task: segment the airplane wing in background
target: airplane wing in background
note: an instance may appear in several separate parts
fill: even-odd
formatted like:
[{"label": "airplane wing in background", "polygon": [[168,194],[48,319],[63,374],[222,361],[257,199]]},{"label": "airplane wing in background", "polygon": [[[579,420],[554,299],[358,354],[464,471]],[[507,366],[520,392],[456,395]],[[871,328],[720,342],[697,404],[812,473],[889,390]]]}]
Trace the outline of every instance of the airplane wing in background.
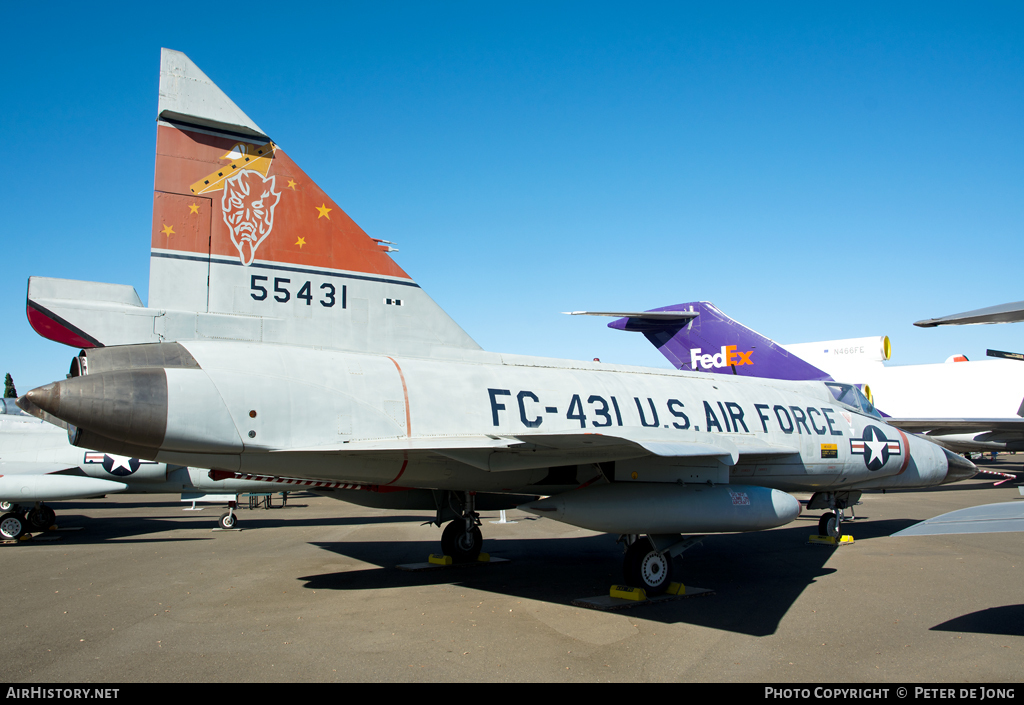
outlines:
[{"label": "airplane wing in background", "polygon": [[1024,502],[1004,502],[962,509],[935,517],[893,534],[894,537],[981,533],[1016,532],[1024,531]]},{"label": "airplane wing in background", "polygon": [[913,324],[918,327],[935,327],[945,325],[962,325],[1004,323],[1019,322],[1024,320],[1024,301],[1009,303],[946,316],[937,318],[921,320]]},{"label": "airplane wing in background", "polygon": [[988,432],[1015,432],[1024,436],[1024,418],[891,418],[886,419],[889,424],[908,432],[930,435],[940,435]]},{"label": "airplane wing in background", "polygon": [[[999,452],[1024,450],[1024,418],[890,418],[885,419],[889,424],[906,432],[922,435],[936,442],[940,445],[954,452],[962,453],[995,451]],[[1008,479],[1012,476],[1001,473],[995,473]]]},{"label": "airplane wing in background", "polygon": [[652,310],[640,312],[598,312],[582,311],[562,312],[566,315],[584,315],[635,319],[635,321],[651,321],[661,323],[687,321],[697,317],[699,313],[695,311]]}]

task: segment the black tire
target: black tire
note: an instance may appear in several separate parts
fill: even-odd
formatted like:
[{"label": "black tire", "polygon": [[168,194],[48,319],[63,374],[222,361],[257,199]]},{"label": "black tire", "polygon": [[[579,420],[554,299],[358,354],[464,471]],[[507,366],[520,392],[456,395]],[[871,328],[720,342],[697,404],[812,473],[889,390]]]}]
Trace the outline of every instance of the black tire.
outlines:
[{"label": "black tire", "polygon": [[235,529],[237,522],[237,516],[234,514],[229,512],[222,515],[218,521],[219,527],[226,530]]},{"label": "black tire", "polygon": [[672,564],[670,556],[658,554],[648,538],[644,537],[637,540],[627,549],[624,560],[624,577],[626,584],[630,586],[643,588],[648,596],[655,596],[664,593],[671,583]]},{"label": "black tire", "polygon": [[55,522],[55,511],[43,504],[41,507],[32,509],[27,512],[25,516],[26,521],[33,530],[40,531],[44,531],[50,528]]},{"label": "black tire", "polygon": [[447,524],[443,532],[441,541],[443,554],[452,557],[453,561],[461,563],[476,561],[482,549],[482,534],[479,527],[474,526],[471,533],[467,535],[465,531],[465,519],[455,519]]},{"label": "black tire", "polygon": [[16,506],[13,502],[5,500],[0,501],[0,511],[5,512],[10,512],[15,510]]},{"label": "black tire", "polygon": [[26,533],[26,523],[23,516],[12,512],[0,516],[0,540],[17,540]]},{"label": "black tire", "polygon": [[825,536],[834,538],[838,538],[839,534],[838,525],[836,519],[836,514],[832,512],[827,512],[820,517],[818,528],[818,532],[820,536]]}]

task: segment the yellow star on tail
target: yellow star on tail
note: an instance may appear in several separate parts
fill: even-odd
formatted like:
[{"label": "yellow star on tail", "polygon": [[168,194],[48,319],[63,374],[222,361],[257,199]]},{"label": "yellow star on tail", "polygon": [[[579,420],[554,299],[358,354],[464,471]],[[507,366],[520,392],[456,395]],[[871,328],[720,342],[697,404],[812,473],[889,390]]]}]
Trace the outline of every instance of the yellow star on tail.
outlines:
[{"label": "yellow star on tail", "polygon": [[165,224],[163,229],[162,230],[163,233],[168,237],[169,237],[173,234],[174,234],[173,228],[170,226]]},{"label": "yellow star on tail", "polygon": [[300,236],[295,244],[299,246],[300,250],[305,243],[306,245],[304,238]]},{"label": "yellow star on tail", "polygon": [[324,203],[321,207],[316,207],[319,212],[318,220],[321,217],[326,217],[330,220],[329,213],[332,209],[326,207]]},{"label": "yellow star on tail", "polygon": [[192,203],[194,204],[189,205],[190,213],[191,214],[198,214],[199,208],[198,204]]},{"label": "yellow star on tail", "polygon": [[295,190],[296,184],[295,180],[289,179],[287,182],[287,187],[293,189],[291,190]]}]

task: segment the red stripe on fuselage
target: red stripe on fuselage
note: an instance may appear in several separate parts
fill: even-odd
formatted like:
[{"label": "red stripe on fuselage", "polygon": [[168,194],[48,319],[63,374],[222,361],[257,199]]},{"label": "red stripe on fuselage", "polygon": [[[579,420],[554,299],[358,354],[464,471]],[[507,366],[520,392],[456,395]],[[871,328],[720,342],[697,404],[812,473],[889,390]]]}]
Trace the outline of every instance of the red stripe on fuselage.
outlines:
[{"label": "red stripe on fuselage", "polygon": [[[403,390],[405,409],[407,433],[407,437],[411,437],[411,418],[408,393],[406,382],[400,366],[394,358],[389,357],[395,366],[399,374]],[[408,464],[408,451],[403,451],[403,462],[400,470],[396,476],[385,485],[390,485],[398,481],[404,473]]]},{"label": "red stripe on fuselage", "polygon": [[903,445],[906,449],[901,467],[897,475],[901,474],[905,471],[909,464],[910,458],[910,448],[908,440],[905,434],[901,430],[897,429],[898,432],[902,440]]}]

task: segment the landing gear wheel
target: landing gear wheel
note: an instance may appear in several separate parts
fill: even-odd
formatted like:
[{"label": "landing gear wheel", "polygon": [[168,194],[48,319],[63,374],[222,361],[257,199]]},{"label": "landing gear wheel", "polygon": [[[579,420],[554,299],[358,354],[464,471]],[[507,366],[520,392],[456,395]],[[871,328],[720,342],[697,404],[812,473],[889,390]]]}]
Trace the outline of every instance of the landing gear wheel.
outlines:
[{"label": "landing gear wheel", "polygon": [[26,533],[26,523],[21,515],[13,513],[7,513],[0,517],[0,539],[5,540],[16,540]]},{"label": "landing gear wheel", "polygon": [[229,530],[235,528],[237,523],[237,516],[230,512],[224,514],[219,518],[218,523],[221,529]]},{"label": "landing gear wheel", "polygon": [[656,551],[650,541],[645,537],[639,539],[629,546],[626,552],[624,560],[624,577],[627,585],[643,588],[648,596],[660,595],[666,591],[671,581],[671,558]]},{"label": "landing gear wheel", "polygon": [[5,501],[0,501],[0,511],[6,512],[10,512],[14,509],[15,505],[13,502],[4,500]]},{"label": "landing gear wheel", "polygon": [[482,535],[480,529],[474,526],[469,534],[466,533],[466,521],[462,519],[457,519],[448,523],[443,532],[441,541],[443,554],[451,556],[454,562],[475,562],[481,551],[482,545]]},{"label": "landing gear wheel", "polygon": [[32,509],[27,512],[25,516],[26,521],[33,530],[42,531],[49,529],[55,522],[55,511],[46,505],[42,505]]},{"label": "landing gear wheel", "polygon": [[820,517],[818,528],[818,532],[820,536],[826,536],[834,538],[838,538],[840,534],[839,527],[836,514],[832,512],[827,512]]}]

